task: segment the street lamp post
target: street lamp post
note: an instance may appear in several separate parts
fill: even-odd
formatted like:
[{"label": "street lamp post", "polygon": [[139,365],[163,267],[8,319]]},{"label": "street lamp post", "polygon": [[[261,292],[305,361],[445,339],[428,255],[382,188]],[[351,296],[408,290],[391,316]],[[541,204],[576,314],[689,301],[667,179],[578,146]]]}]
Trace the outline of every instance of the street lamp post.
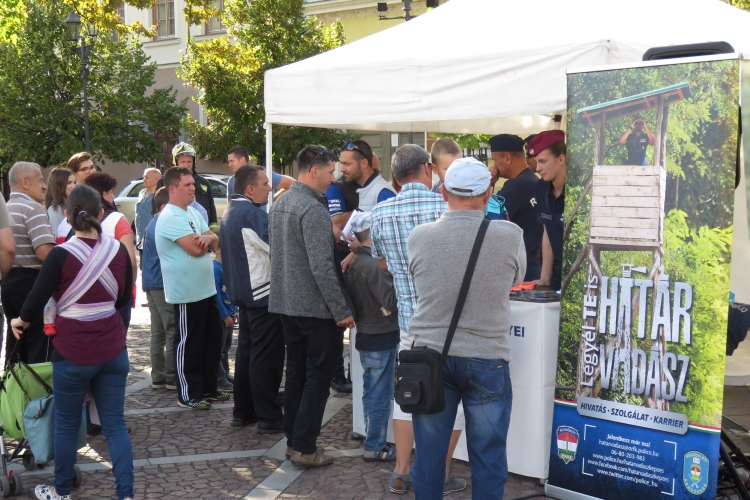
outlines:
[{"label": "street lamp post", "polygon": [[82,84],[83,102],[84,120],[85,150],[91,153],[90,144],[89,117],[89,105],[87,93],[87,86],[89,73],[88,62],[88,57],[94,45],[98,31],[94,24],[90,23],[86,25],[86,30],[90,42],[87,43],[81,30],[81,19],[76,13],[72,12],[67,16],[65,23],[67,27],[67,39],[77,44],[75,50],[81,60],[82,66]]}]

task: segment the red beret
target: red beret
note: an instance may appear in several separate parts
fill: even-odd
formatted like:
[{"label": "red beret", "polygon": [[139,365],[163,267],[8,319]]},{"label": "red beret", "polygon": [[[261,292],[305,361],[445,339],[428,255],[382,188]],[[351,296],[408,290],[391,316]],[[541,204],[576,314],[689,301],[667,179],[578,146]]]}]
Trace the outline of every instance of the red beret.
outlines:
[{"label": "red beret", "polygon": [[565,133],[561,130],[551,130],[547,131],[544,131],[537,134],[527,143],[526,148],[528,156],[533,158],[554,144],[560,141],[565,141]]}]

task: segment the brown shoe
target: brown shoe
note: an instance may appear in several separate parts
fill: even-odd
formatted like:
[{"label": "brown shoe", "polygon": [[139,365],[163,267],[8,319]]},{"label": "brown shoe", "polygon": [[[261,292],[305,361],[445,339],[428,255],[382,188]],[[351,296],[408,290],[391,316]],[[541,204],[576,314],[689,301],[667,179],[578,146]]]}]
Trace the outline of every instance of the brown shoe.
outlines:
[{"label": "brown shoe", "polygon": [[309,454],[303,454],[297,451],[293,451],[291,457],[292,465],[299,468],[312,468],[321,467],[329,465],[333,462],[333,457],[329,455],[326,455],[321,452],[316,450],[316,452]]},{"label": "brown shoe", "polygon": [[[292,447],[288,446],[286,448],[285,456],[286,460],[291,460],[291,457],[293,453],[293,451]],[[325,452],[325,447],[320,445],[317,446],[317,451],[321,453]]]}]

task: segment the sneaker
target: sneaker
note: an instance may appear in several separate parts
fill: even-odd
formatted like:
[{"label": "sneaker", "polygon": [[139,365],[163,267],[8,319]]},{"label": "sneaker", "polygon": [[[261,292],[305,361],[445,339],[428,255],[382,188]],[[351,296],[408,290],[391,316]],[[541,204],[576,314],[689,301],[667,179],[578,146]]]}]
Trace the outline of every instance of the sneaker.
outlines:
[{"label": "sneaker", "polygon": [[444,483],[443,494],[444,495],[451,493],[461,491],[465,489],[467,485],[466,480],[460,478],[456,478],[450,474],[445,477]]},{"label": "sneaker", "polygon": [[363,459],[367,462],[392,462],[396,460],[395,447],[386,444],[381,450],[365,450],[363,454]]},{"label": "sneaker", "polygon": [[101,425],[96,424],[92,424],[87,427],[87,433],[86,435],[88,439],[90,439],[102,433],[102,429]]},{"label": "sneaker", "polygon": [[231,427],[239,428],[248,426],[249,425],[257,423],[259,420],[257,416],[247,419],[237,417],[233,417],[230,423]]},{"label": "sneaker", "polygon": [[152,382],[151,387],[152,389],[156,390],[161,389],[165,389],[166,387],[166,382]]},{"label": "sneaker", "polygon": [[191,409],[196,410],[208,410],[211,408],[211,404],[202,398],[201,400],[197,399],[190,400],[186,402],[183,402],[178,399],[177,404],[182,407]]},{"label": "sneaker", "polygon": [[412,481],[410,473],[404,474],[399,474],[394,472],[389,482],[389,490],[394,493],[399,494],[404,494],[407,490]]},{"label": "sneaker", "polygon": [[284,417],[282,416],[274,420],[268,421],[259,421],[257,428],[257,433],[264,434],[283,433],[285,429],[284,428]]},{"label": "sneaker", "polygon": [[38,485],[34,491],[37,499],[42,500],[72,500],[72,495],[64,495],[62,496],[57,494],[54,486]]},{"label": "sneaker", "polygon": [[219,383],[218,382],[217,388],[222,391],[227,391],[229,392],[233,391],[233,385],[229,380],[225,380]]},{"label": "sneaker", "polygon": [[175,381],[174,380],[172,381],[167,381],[165,385],[165,388],[168,390],[177,390],[177,386]]},{"label": "sneaker", "polygon": [[291,455],[291,462],[293,466],[300,468],[314,468],[326,466],[332,464],[333,460],[333,457],[316,450],[316,452],[309,454],[303,454],[297,451],[293,451]]},{"label": "sneaker", "polygon": [[352,393],[352,383],[347,381],[344,377],[338,377],[331,381],[331,388],[336,391],[342,393]]},{"label": "sneaker", "polygon": [[221,391],[217,391],[214,393],[204,394],[204,399],[207,401],[228,401],[231,397],[230,393]]}]

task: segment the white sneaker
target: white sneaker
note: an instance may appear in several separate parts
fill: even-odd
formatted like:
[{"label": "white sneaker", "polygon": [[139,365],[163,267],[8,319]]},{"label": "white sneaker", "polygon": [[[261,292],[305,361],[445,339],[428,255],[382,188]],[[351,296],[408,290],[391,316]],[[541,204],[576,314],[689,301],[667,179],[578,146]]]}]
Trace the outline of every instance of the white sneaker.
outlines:
[{"label": "white sneaker", "polygon": [[37,499],[42,500],[72,500],[72,495],[67,495],[61,496],[56,493],[54,486],[42,485],[38,485],[35,489],[35,494]]}]

